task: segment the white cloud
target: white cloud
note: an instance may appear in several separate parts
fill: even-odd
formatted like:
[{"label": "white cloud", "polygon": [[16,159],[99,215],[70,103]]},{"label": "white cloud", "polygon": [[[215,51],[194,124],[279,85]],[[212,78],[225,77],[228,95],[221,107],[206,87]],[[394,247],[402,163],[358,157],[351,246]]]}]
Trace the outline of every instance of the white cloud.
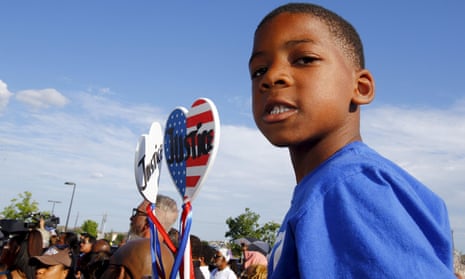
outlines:
[{"label": "white cloud", "polygon": [[7,85],[6,83],[1,80],[0,81],[0,112],[7,106],[10,98],[13,94],[8,90]]},{"label": "white cloud", "polygon": [[91,174],[91,177],[97,179],[103,178],[104,176],[104,174],[100,172],[95,172]]},{"label": "white cloud", "polygon": [[100,88],[99,91],[99,93],[103,94],[107,94],[111,93],[111,92],[110,88]]},{"label": "white cloud", "polygon": [[51,88],[46,89],[36,90],[25,90],[17,92],[16,99],[21,102],[26,104],[35,109],[42,109],[52,107],[50,106],[63,107],[69,102],[67,98],[55,89]]},{"label": "white cloud", "polygon": [[[138,138],[143,133],[147,133],[152,121],[164,122],[170,112],[144,105],[122,104],[100,96],[81,94],[73,99],[73,110],[40,112],[7,111],[10,121],[0,125],[0,174],[4,188],[14,189],[0,195],[0,204],[7,205],[16,194],[27,190],[31,191],[43,210],[49,210],[47,200],[61,200],[63,204],[57,204],[55,211],[61,217],[64,224],[72,188],[62,184],[66,181],[77,182],[76,191],[70,223],[74,224],[79,214],[78,225],[87,218],[99,222],[104,212],[108,214],[106,228],[124,232],[128,227],[130,210],[142,199],[135,186],[133,167],[134,153]],[[255,128],[222,124],[218,157],[203,186],[193,203],[193,222],[192,233],[198,235],[203,239],[222,239],[226,230],[225,219],[243,213],[245,206],[260,214],[262,222],[281,221],[289,205],[295,181],[287,150],[271,146]],[[465,234],[465,224],[463,220],[465,193],[463,174],[465,170],[465,118],[463,102],[458,102],[454,107],[442,110],[380,107],[362,112],[362,134],[369,145],[408,170],[444,199],[449,209],[451,224],[457,236]],[[174,187],[165,164],[163,162],[159,191],[176,198],[180,206],[182,201]],[[465,240],[457,239],[456,246],[465,251]]]}]

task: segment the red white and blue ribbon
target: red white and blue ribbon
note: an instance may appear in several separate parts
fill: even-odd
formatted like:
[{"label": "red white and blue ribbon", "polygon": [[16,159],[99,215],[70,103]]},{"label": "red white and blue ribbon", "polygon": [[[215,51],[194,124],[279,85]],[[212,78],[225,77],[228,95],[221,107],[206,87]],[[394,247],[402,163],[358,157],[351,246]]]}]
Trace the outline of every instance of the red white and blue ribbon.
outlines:
[{"label": "red white and blue ribbon", "polygon": [[[163,238],[165,243],[172,253],[176,255],[176,248],[169,237],[168,233],[166,232],[161,224],[154,214],[155,208],[155,204],[148,204],[146,210],[148,217],[150,229],[150,240],[152,263],[152,272],[153,278],[159,278],[158,273],[161,278],[167,278],[163,263],[160,242],[158,236],[159,232]],[[157,266],[157,258],[159,263]]]},{"label": "red white and blue ribbon", "polygon": [[[181,278],[194,278],[194,272],[192,262],[190,247],[190,231],[192,223],[192,209],[190,201],[186,201],[183,205],[183,210],[181,218],[180,230],[180,239],[179,243],[178,250],[175,257],[175,261],[173,265],[172,273],[170,275],[170,279],[176,279],[177,271],[181,270]],[[183,264],[182,269],[181,266],[182,262]]]}]

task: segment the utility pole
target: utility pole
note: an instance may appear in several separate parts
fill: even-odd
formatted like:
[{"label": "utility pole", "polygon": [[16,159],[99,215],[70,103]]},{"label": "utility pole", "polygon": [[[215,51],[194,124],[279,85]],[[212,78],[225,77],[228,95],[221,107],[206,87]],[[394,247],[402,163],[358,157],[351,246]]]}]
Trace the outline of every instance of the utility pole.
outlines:
[{"label": "utility pole", "polygon": [[105,225],[107,216],[107,213],[104,213],[102,219],[100,226],[101,230],[100,231],[100,238],[104,238]]},{"label": "utility pole", "polygon": [[70,202],[67,216],[64,231],[66,232],[68,227],[68,223],[72,206],[73,201],[75,192],[76,184],[77,183],[71,182],[66,182],[63,184],[73,186],[73,189],[71,198]]},{"label": "utility pole", "polygon": [[54,213],[55,204],[57,203],[61,203],[61,201],[53,200],[48,200],[48,202],[53,203],[52,208],[51,215],[55,214]]}]

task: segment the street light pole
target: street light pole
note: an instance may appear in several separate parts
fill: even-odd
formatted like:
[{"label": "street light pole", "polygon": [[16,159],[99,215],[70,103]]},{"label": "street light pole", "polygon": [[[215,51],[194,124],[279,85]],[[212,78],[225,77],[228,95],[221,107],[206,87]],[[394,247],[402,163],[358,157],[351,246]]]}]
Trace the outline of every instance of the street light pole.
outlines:
[{"label": "street light pole", "polygon": [[67,216],[64,230],[65,232],[67,231],[68,223],[72,206],[72,204],[74,196],[75,191],[76,183],[72,182],[66,182],[63,184],[67,185],[71,185],[73,186],[73,190],[71,199],[69,207]]},{"label": "street light pole", "polygon": [[61,201],[53,200],[49,200],[47,201],[53,203],[52,208],[51,215],[55,214],[54,213],[55,204],[57,203],[61,203]]}]

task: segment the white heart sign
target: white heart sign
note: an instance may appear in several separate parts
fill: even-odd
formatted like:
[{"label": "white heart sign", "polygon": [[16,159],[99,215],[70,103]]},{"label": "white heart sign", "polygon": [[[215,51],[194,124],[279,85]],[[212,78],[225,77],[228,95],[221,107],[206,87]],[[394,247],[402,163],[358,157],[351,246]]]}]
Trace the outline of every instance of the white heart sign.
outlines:
[{"label": "white heart sign", "polygon": [[152,203],[156,203],[156,197],[158,193],[160,170],[163,151],[163,135],[161,126],[158,122],[154,122],[151,126],[148,134],[143,134],[139,139],[136,149],[134,166],[136,183],[138,190],[145,199]]}]

